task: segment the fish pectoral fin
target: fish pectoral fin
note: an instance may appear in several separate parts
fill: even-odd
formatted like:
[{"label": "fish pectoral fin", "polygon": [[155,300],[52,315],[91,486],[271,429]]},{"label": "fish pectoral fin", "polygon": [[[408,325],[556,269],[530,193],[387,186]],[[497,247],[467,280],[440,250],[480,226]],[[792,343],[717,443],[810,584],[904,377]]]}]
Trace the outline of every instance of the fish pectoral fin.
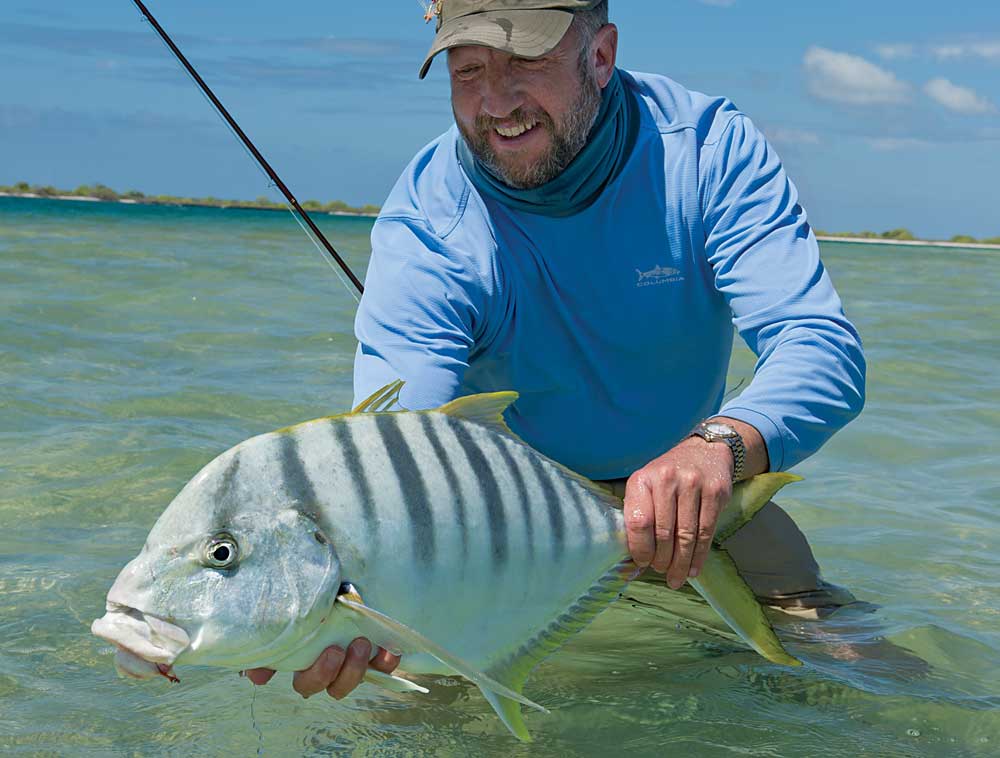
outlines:
[{"label": "fish pectoral fin", "polygon": [[714,542],[721,544],[752,520],[757,513],[781,488],[790,483],[802,481],[802,477],[793,474],[781,472],[761,474],[739,483],[734,486],[731,499],[720,515],[718,520]]},{"label": "fish pectoral fin", "polygon": [[699,576],[687,580],[740,637],[757,652],[770,661],[782,665],[799,666],[802,662],[789,654],[777,637],[761,605],[749,586],[739,573],[736,564],[725,550],[713,548],[706,559]]},{"label": "fish pectoral fin", "polygon": [[429,690],[411,681],[399,676],[385,673],[376,669],[368,668],[364,677],[365,681],[380,688],[397,693],[402,693],[419,692],[423,694],[428,694]]},{"label": "fish pectoral fin", "polygon": [[399,395],[401,390],[405,383],[403,380],[397,380],[382,387],[360,403],[351,411],[349,415],[358,414],[368,412],[375,413],[388,411],[399,402]]},{"label": "fish pectoral fin", "polygon": [[518,738],[524,739],[515,726],[520,722],[520,732],[526,733],[518,711],[515,719],[510,714],[512,709],[501,701],[495,702],[493,696],[519,704],[527,705],[547,714],[547,709],[525,697],[521,693],[480,671],[406,625],[364,604],[340,595],[337,601],[362,618],[369,625],[374,625],[400,644],[401,649],[410,652],[423,652],[435,658],[458,674],[477,685],[505,723]]}]

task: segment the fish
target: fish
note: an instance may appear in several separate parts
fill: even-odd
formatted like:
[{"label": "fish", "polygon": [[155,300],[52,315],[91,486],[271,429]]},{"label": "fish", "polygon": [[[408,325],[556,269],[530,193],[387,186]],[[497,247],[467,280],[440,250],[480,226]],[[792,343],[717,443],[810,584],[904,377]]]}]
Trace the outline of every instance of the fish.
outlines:
[{"label": "fish", "polygon": [[[362,637],[403,657],[407,674],[457,674],[476,684],[514,737],[531,740],[520,706],[549,712],[522,693],[533,668],[612,603],[640,571],[629,558],[621,499],[530,447],[509,429],[502,414],[518,397],[514,391],[463,396],[431,411],[398,410],[399,381],[381,389],[349,413],[317,419],[246,440],[216,457],[189,481],[155,522],[139,554],[123,568],[107,595],[106,614],[92,623],[92,633],[116,646],[115,664],[125,677],[176,679],[176,665],[202,665],[234,670],[254,668],[294,671],[309,667],[326,647]],[[793,666],[801,663],[785,650],[754,595],[720,544],[751,519],[776,491],[799,476],[773,472],[736,485],[731,502],[720,515],[716,539],[699,576],[688,581],[752,649],[771,662]],[[370,669],[365,680],[395,692],[428,692],[411,679]]]}]

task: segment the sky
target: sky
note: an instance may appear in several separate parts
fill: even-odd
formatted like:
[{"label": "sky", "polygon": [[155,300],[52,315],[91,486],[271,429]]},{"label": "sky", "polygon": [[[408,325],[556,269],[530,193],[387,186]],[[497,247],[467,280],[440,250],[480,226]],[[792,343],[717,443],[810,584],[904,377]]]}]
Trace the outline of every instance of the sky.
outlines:
[{"label": "sky", "polygon": [[[815,228],[833,231],[885,230],[904,226],[925,237],[1000,236],[1000,4],[994,0],[836,0],[611,0],[611,17],[620,29],[619,63],[623,68],[666,75],[693,89],[730,98],[761,127],[783,159]],[[315,199],[380,204],[413,154],[452,123],[443,58],[422,83],[416,73],[434,34],[417,0],[298,0],[293,3],[251,3],[233,0],[150,0],[146,3],[300,200]],[[67,187],[94,182],[156,194],[250,198],[275,193],[129,0],[95,3],[4,0],[0,5],[0,185],[21,181]]]}]

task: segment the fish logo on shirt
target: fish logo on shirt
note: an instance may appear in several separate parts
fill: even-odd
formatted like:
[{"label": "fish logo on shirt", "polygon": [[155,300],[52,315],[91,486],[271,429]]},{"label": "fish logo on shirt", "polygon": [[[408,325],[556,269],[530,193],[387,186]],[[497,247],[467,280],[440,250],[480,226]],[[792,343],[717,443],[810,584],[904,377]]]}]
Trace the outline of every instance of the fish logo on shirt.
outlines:
[{"label": "fish logo on shirt", "polygon": [[684,279],[679,270],[674,268],[656,265],[657,266],[650,270],[645,272],[635,269],[638,277],[637,287],[643,287],[683,281]]}]

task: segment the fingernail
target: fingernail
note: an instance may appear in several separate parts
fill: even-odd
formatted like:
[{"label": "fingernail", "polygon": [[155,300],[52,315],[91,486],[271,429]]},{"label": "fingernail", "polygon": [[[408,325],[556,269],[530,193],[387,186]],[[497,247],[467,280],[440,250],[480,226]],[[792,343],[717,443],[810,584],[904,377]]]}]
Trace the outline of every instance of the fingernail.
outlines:
[{"label": "fingernail", "polygon": [[359,655],[366,654],[370,654],[371,650],[371,646],[370,643],[363,639],[359,639],[352,642],[350,646],[351,651]]},{"label": "fingernail", "polygon": [[700,570],[696,568],[692,568],[690,572],[689,573],[689,577],[694,578],[698,576],[700,572]]},{"label": "fingernail", "polygon": [[683,584],[683,582],[678,580],[670,579],[668,581],[668,585],[671,589],[676,590],[680,588]]}]

